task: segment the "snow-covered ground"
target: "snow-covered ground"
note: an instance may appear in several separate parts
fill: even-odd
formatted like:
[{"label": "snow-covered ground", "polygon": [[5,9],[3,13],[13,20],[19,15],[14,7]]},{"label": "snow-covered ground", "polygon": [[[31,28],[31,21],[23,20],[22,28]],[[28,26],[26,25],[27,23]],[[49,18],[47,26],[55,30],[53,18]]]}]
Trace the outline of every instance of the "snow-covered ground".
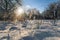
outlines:
[{"label": "snow-covered ground", "polygon": [[27,20],[24,22],[18,22],[14,24],[15,23],[9,22],[0,21],[0,40],[60,40],[60,20],[56,20],[55,24],[54,26],[54,21],[52,20]]}]

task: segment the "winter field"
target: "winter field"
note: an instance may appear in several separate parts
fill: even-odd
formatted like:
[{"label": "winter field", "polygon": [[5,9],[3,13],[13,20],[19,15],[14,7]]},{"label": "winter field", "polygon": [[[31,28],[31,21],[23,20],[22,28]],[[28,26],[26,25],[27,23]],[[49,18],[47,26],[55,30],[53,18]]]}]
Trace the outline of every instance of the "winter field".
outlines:
[{"label": "winter field", "polygon": [[54,26],[54,21],[52,20],[29,20],[22,22],[18,22],[14,24],[13,22],[9,22],[5,21],[4,23],[4,21],[0,21],[0,40],[60,40],[60,20],[56,20],[55,24]]}]

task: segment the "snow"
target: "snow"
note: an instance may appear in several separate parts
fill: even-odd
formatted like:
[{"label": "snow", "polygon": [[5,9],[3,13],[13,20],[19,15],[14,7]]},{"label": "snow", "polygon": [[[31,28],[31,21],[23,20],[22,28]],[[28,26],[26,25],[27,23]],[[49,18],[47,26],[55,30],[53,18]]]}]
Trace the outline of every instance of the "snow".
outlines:
[{"label": "snow", "polygon": [[[57,39],[57,40],[60,40],[59,38],[60,38],[60,20],[58,20],[56,22],[57,25],[55,26],[55,25],[53,25],[53,20],[26,20],[26,21],[21,23],[21,22],[17,22],[16,24],[9,22],[6,21],[5,23],[4,21],[0,21],[0,40],[2,37],[8,36],[8,33],[10,37],[10,40],[19,40],[20,39],[22,40],[24,37],[27,37],[27,36],[33,37],[34,40],[38,39],[38,40],[51,40],[54,39],[55,40]],[[15,30],[12,30],[12,31],[10,29],[13,27],[17,28],[17,29],[12,28]],[[3,28],[6,28],[3,30]],[[54,37],[56,37],[56,39]],[[2,30],[1,27],[2,27]],[[49,37],[51,37],[49,38]],[[35,39],[35,38],[37,38]],[[24,26],[24,27],[23,26]],[[59,37],[59,38],[58,38]]]}]

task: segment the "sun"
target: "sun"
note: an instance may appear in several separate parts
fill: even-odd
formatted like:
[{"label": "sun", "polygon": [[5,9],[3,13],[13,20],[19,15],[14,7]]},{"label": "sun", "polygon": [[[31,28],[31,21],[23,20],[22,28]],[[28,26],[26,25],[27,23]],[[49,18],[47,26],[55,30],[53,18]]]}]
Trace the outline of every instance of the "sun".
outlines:
[{"label": "sun", "polygon": [[15,11],[16,15],[19,16],[23,14],[24,13],[24,9],[22,7],[18,7]]}]

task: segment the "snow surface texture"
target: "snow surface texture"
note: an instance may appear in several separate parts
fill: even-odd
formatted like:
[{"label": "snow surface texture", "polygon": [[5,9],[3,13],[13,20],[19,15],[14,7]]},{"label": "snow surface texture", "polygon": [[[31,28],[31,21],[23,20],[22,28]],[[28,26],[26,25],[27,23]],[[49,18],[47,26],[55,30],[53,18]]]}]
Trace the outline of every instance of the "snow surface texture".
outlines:
[{"label": "snow surface texture", "polygon": [[0,21],[0,40],[60,40],[60,20],[56,20],[55,24],[54,26],[54,21],[52,20],[27,20],[23,22],[18,22],[15,24],[11,22],[8,22]]}]

